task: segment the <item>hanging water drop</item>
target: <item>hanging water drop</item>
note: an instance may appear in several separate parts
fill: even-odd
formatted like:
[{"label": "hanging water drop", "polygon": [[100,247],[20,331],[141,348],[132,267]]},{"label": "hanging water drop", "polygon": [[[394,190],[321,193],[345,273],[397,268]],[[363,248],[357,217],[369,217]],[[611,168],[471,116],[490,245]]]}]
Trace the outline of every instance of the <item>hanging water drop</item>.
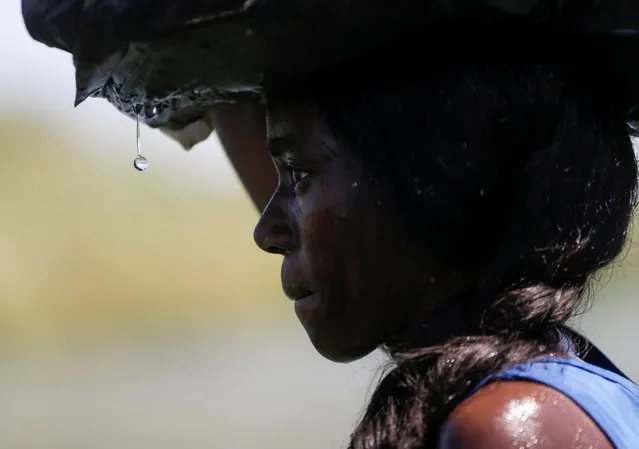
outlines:
[{"label": "hanging water drop", "polygon": [[133,165],[135,169],[141,172],[143,172],[147,170],[149,166],[149,164],[148,160],[144,157],[140,155],[141,156],[137,156],[134,160]]}]

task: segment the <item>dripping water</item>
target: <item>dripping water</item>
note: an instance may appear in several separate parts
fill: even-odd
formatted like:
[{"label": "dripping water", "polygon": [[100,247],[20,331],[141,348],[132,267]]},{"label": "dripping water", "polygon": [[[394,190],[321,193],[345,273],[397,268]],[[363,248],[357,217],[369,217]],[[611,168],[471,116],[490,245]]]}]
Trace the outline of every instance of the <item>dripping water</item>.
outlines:
[{"label": "dripping water", "polygon": [[137,104],[134,108],[136,115],[136,139],[137,155],[133,163],[134,168],[139,171],[143,172],[147,170],[149,166],[148,160],[141,154],[141,133],[140,116],[142,112],[142,106]]}]

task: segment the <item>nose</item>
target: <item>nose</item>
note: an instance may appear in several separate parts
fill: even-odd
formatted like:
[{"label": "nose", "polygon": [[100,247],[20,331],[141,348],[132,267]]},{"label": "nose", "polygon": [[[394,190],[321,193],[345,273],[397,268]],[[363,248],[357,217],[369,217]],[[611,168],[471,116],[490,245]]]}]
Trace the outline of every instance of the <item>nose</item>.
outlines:
[{"label": "nose", "polygon": [[288,203],[282,195],[276,191],[264,210],[254,230],[254,239],[256,243],[263,251],[274,254],[287,255],[294,251],[298,244],[298,239],[296,229],[292,219],[289,215]]}]

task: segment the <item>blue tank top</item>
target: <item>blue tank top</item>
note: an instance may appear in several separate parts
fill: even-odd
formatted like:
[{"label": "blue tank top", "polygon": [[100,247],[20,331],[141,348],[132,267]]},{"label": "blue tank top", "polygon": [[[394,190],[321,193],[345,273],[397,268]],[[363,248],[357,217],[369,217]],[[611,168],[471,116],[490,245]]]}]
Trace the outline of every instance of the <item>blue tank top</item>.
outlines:
[{"label": "blue tank top", "polygon": [[639,386],[628,379],[575,358],[567,359],[546,359],[518,365],[499,373],[488,377],[472,390],[472,394],[488,383],[501,380],[512,380],[531,381],[545,385],[558,391],[569,398],[588,414],[610,440],[616,449],[639,449]]}]

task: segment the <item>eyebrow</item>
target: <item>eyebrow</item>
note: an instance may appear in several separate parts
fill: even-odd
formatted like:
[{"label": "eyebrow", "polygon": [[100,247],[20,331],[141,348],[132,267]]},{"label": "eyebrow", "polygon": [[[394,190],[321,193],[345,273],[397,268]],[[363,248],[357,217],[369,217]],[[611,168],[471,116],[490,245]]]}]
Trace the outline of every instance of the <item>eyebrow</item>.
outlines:
[{"label": "eyebrow", "polygon": [[267,141],[267,148],[272,157],[279,157],[292,152],[299,147],[300,143],[294,136],[289,134],[285,136],[279,137],[269,138]]}]

